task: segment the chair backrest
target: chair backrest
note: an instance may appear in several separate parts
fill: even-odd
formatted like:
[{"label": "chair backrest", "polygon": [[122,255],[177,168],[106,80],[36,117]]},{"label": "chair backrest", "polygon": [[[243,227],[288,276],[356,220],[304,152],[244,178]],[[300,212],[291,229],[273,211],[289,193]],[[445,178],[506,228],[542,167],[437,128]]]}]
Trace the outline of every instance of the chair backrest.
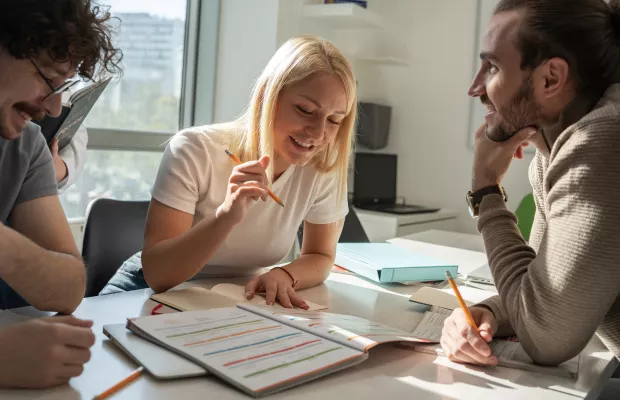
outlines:
[{"label": "chair backrest", "polygon": [[371,242],[370,241],[354,209],[350,206],[349,212],[345,218],[343,229],[340,237],[339,242],[346,243]]},{"label": "chair backrest", "polygon": [[85,223],[82,255],[86,263],[87,282],[86,297],[95,296],[99,293],[124,262],[143,247],[144,228],[149,205],[149,201],[125,201],[110,199],[96,199],[89,206]]},{"label": "chair backrest", "polygon": [[[349,211],[345,219],[342,232],[338,242],[347,243],[370,242],[370,241],[355,211],[353,207],[349,203]],[[303,241],[303,223],[297,233],[300,248]]]},{"label": "chair backrest", "polygon": [[527,241],[529,241],[531,231],[536,210],[534,198],[532,193],[529,193],[522,199],[520,203],[515,212],[518,221],[517,225],[523,237]]}]

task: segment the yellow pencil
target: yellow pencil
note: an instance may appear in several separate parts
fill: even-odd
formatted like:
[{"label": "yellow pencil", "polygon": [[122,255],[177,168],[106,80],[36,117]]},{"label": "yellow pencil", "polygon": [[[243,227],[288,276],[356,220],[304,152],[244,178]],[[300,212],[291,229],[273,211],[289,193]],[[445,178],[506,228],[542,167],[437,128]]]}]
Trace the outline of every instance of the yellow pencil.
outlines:
[{"label": "yellow pencil", "polygon": [[[284,205],[278,196],[274,193],[268,188],[268,193],[271,198],[278,204],[283,207],[284,207]],[[241,160],[227,149],[225,151],[228,156],[234,161],[236,165],[242,164]]]},{"label": "yellow pencil", "polygon": [[125,378],[111,387],[100,394],[95,396],[93,400],[101,400],[106,398],[113,394],[133,381],[139,377],[143,373],[144,369],[141,365],[140,367],[135,370],[129,375]]},{"label": "yellow pencil", "polygon": [[475,332],[479,334],[480,333],[470,312],[458,289],[457,285],[454,281],[452,276],[448,270],[445,273],[452,288],[456,296],[460,306],[463,310],[468,321],[470,325]]}]

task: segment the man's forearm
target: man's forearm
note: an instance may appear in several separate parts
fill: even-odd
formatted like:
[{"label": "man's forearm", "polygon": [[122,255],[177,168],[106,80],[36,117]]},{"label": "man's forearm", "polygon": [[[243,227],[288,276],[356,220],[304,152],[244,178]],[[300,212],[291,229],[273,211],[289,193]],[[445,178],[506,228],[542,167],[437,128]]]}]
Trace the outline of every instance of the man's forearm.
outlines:
[{"label": "man's forearm", "polygon": [[40,310],[67,313],[72,313],[84,297],[86,281],[84,263],[75,255],[47,251],[22,235],[7,227],[0,226],[0,253],[3,257],[0,261],[0,277],[29,303]]},{"label": "man's forearm", "polygon": [[550,218],[546,228],[545,237],[538,250],[538,254],[526,244],[519,232],[514,215],[507,210],[502,199],[491,194],[483,200],[478,226],[483,236],[489,262],[501,301],[495,298],[482,303],[493,311],[500,325],[507,320],[528,354],[534,361],[544,365],[556,365],[577,355],[586,345],[616,299],[620,277],[615,258],[617,242],[595,240],[597,236],[616,239],[620,233],[614,222],[618,220],[608,207],[601,207],[605,212],[589,215],[588,224],[581,223],[585,210],[573,207],[574,213],[570,225],[565,218],[559,225],[557,214]]}]

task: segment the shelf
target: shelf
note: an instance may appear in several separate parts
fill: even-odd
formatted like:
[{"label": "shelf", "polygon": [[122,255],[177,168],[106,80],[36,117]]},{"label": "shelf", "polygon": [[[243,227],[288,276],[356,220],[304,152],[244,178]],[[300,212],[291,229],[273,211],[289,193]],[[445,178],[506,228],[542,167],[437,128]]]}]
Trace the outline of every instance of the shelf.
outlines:
[{"label": "shelf", "polygon": [[337,4],[320,4],[304,5],[303,10],[304,18],[313,19],[331,27],[331,28],[342,29],[379,28],[382,26],[382,20],[380,16],[353,3],[341,3]]},{"label": "shelf", "polygon": [[404,60],[389,56],[354,56],[353,58],[358,61],[369,63],[384,65],[404,66],[409,64]]}]

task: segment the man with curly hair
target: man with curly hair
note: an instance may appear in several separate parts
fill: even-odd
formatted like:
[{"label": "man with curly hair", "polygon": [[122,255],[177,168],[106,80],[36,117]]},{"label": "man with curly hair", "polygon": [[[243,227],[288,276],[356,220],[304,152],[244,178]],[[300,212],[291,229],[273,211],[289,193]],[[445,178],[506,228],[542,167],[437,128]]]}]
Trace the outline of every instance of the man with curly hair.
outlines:
[{"label": "man with curly hair", "polygon": [[[38,126],[31,122],[46,115],[57,116],[61,110],[61,95],[79,79],[94,79],[101,72],[116,73],[122,53],[112,46],[107,22],[110,16],[106,9],[89,0],[5,0],[0,3],[0,308],[10,308],[29,304],[41,310],[70,314],[75,310],[85,294],[85,268],[59,201],[52,157]],[[0,330],[0,387],[49,387],[65,383],[72,377],[79,375],[90,356],[89,348],[95,343],[90,321],[83,321],[71,316],[62,316],[23,322]]]}]

